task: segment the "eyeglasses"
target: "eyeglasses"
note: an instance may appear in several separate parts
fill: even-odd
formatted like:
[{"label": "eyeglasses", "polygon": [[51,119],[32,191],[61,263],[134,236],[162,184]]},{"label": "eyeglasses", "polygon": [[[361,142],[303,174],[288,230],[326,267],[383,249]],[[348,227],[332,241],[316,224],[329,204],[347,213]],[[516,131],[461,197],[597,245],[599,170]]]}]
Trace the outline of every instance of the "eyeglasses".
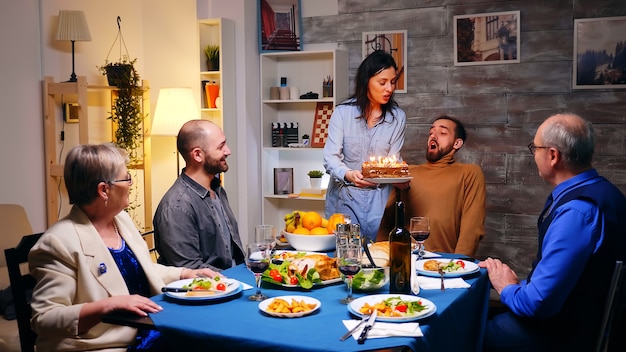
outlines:
[{"label": "eyeglasses", "polygon": [[127,178],[125,179],[116,180],[112,181],[113,183],[122,182],[127,182],[130,186],[131,184],[132,186],[133,182],[130,172],[127,173]]},{"label": "eyeglasses", "polygon": [[528,146],[528,148],[530,151],[532,155],[534,155],[537,148],[538,149],[548,149],[551,147],[545,146],[538,146],[533,143],[535,142],[531,142]]}]

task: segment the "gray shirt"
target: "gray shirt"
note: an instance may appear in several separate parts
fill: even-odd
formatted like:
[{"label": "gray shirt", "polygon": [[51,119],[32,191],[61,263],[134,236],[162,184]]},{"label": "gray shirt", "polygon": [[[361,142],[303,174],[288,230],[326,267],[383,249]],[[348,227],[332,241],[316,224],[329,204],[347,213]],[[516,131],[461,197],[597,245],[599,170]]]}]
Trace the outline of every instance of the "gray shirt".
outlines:
[{"label": "gray shirt", "polygon": [[166,193],[157,207],[153,221],[155,233],[155,244],[160,256],[158,262],[165,265],[171,265],[190,268],[209,268],[219,271],[244,262],[243,246],[239,235],[237,222],[228,202],[226,191],[219,185],[219,179],[215,178],[211,184],[211,191],[205,188],[186,175],[183,172]]}]

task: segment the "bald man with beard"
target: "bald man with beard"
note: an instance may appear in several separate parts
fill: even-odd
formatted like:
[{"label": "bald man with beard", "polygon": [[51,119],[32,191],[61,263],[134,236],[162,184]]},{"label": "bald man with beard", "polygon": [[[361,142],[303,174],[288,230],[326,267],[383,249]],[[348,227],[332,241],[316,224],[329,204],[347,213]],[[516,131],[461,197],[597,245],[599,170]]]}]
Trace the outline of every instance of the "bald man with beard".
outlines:
[{"label": "bald man with beard", "polygon": [[231,153],[224,132],[214,123],[204,120],[191,120],[183,125],[177,137],[177,149],[185,161],[186,166],[175,182],[163,197],[156,210],[153,222],[155,231],[155,244],[159,255],[158,262],[165,265],[183,266],[190,268],[210,268],[218,271],[232,267],[245,261],[243,247],[239,234],[237,222],[230,207],[225,189],[220,184],[219,174],[228,170],[226,159]]},{"label": "bald man with beard", "polygon": [[[456,118],[444,115],[435,119],[431,126],[427,143],[426,154],[427,163],[419,165],[409,165],[409,171],[412,178],[407,189],[401,190],[401,198],[405,204],[405,225],[408,229],[411,216],[429,216],[431,230],[429,238],[425,242],[425,248],[430,251],[452,253],[474,256],[480,240],[484,235],[485,207],[486,197],[484,176],[479,166],[474,164],[462,164],[454,161],[454,155],[464,145],[466,134],[463,124]],[[391,192],[377,237],[378,240],[387,240],[389,233],[394,226],[394,204],[396,200],[395,192]]]}]

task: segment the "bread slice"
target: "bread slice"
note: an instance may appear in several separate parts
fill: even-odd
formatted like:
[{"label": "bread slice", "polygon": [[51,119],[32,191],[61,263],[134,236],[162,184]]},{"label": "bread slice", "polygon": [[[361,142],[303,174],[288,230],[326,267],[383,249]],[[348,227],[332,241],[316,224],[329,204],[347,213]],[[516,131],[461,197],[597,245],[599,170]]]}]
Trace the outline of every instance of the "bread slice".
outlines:
[{"label": "bread slice", "polygon": [[[376,265],[383,267],[389,266],[389,241],[380,241],[374,243],[369,246],[369,250]],[[362,261],[369,263],[369,259],[365,257]]]}]

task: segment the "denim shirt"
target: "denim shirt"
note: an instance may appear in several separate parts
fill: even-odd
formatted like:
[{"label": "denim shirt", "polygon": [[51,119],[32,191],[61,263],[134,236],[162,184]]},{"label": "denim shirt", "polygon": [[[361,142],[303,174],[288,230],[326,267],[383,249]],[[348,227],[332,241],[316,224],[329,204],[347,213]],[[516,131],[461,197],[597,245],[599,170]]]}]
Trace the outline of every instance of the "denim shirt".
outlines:
[{"label": "denim shirt", "polygon": [[330,119],[328,136],[324,149],[324,165],[327,173],[331,176],[326,197],[325,214],[328,217],[334,213],[341,213],[350,215],[352,222],[361,224],[361,234],[369,239],[375,240],[386,204],[392,188],[390,184],[384,185],[374,188],[358,188],[344,182],[344,176],[348,170],[361,170],[362,163],[369,160],[371,156],[380,157],[389,157],[394,156],[400,160],[400,151],[403,145],[406,126],[406,115],[400,108],[393,108],[393,115],[389,112],[373,127],[369,128],[365,119],[356,117],[360,115],[359,108],[349,101],[336,107]]},{"label": "denim shirt", "polygon": [[191,268],[209,268],[219,271],[244,262],[243,246],[239,235],[237,222],[231,209],[224,188],[220,186],[217,178],[213,180],[210,191],[205,188],[186,175],[183,171],[162,199],[156,210],[153,222],[155,231],[155,244],[160,256],[158,262],[162,264]]}]

